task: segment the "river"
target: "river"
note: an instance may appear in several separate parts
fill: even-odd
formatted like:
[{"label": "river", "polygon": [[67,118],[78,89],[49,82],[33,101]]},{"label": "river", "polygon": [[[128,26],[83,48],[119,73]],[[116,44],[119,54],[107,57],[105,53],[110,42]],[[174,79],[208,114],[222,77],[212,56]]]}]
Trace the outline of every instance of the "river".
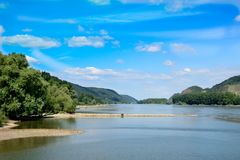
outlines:
[{"label": "river", "polygon": [[93,160],[190,160],[235,160],[240,159],[240,154],[239,150],[240,142],[240,108],[233,107],[199,106],[156,105],[109,105],[104,107],[80,108],[77,112],[98,113],[128,113],[171,114],[193,114],[198,116],[192,117],[172,117],[150,118],[95,118],[67,119],[49,119],[34,121],[21,122],[19,128],[53,128],[80,129],[84,131],[84,134],[62,137],[29,138],[9,140],[0,142],[0,160]]}]

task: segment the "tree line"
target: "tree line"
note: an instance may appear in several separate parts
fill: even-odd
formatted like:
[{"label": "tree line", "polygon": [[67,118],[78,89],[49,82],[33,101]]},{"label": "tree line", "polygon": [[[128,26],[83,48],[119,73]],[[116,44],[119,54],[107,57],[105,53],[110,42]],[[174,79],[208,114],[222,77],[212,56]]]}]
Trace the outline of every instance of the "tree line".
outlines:
[{"label": "tree line", "polygon": [[167,104],[168,103],[168,99],[164,98],[150,98],[146,99],[138,101],[138,104]]},{"label": "tree line", "polygon": [[195,104],[197,105],[201,104],[210,105],[240,105],[240,96],[233,93],[225,92],[205,92],[201,93],[197,93],[181,94],[176,94],[171,98],[173,104],[187,104],[191,105]]}]

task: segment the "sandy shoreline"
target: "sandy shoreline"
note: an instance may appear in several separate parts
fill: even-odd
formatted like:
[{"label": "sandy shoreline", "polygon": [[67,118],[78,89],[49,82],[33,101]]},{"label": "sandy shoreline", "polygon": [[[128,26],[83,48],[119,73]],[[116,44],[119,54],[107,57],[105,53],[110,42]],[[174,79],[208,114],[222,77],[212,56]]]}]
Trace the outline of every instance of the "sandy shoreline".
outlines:
[{"label": "sandy shoreline", "polygon": [[0,131],[0,141],[5,140],[15,139],[20,138],[40,137],[54,137],[65,136],[78,134],[82,133],[82,132],[78,130],[74,130],[58,129],[3,129],[1,130]]},{"label": "sandy shoreline", "polygon": [[0,131],[4,129],[10,129],[18,126],[17,122],[19,121],[9,120],[5,123],[4,123],[2,127],[0,127]]},{"label": "sandy shoreline", "polygon": [[15,139],[20,138],[40,137],[53,137],[66,136],[78,134],[82,133],[82,131],[78,130],[60,129],[11,129],[18,126],[17,121],[10,120],[2,127],[0,127],[0,141],[5,140]]},{"label": "sandy shoreline", "polygon": [[198,115],[188,114],[105,114],[95,113],[97,114],[91,113],[81,113],[69,114],[66,113],[62,114],[58,114],[50,115],[49,118],[63,119],[66,118],[152,118],[170,117],[194,117]]}]

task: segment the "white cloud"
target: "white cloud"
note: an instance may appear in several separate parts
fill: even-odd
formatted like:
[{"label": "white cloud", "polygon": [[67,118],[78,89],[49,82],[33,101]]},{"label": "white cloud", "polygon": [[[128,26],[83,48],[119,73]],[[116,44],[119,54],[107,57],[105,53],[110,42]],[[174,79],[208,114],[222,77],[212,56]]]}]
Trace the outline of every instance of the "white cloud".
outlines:
[{"label": "white cloud", "polygon": [[0,27],[0,35],[5,31],[3,26],[1,24]]},{"label": "white cloud", "polygon": [[143,4],[158,5],[162,5],[166,7],[164,8],[168,11],[173,12],[179,11],[185,8],[188,8],[193,6],[193,3],[191,1],[187,0],[118,0],[121,2],[125,4]]},{"label": "white cloud", "polygon": [[67,19],[63,18],[53,19],[47,19],[35,17],[23,16],[18,16],[18,18],[17,16],[18,20],[23,21],[32,22],[47,23],[62,23],[71,24],[75,24],[78,22],[74,19]]},{"label": "white cloud", "polygon": [[55,40],[50,38],[40,37],[30,35],[24,34],[26,35],[21,35],[7,36],[3,36],[2,39],[2,43],[8,45],[18,45],[22,47],[33,48],[45,49],[49,48],[58,47],[60,46],[60,44],[59,42]]},{"label": "white cloud", "polygon": [[[221,39],[226,38],[227,34],[228,36],[229,31],[233,30],[235,28],[236,31],[238,27],[228,27],[226,28],[212,28],[208,29],[190,30],[170,31],[156,32],[148,32],[136,33],[137,35],[154,37],[169,38],[174,38],[186,40],[187,39],[195,39],[200,40],[204,39],[208,40],[215,39]],[[237,36],[240,34],[240,30],[239,32],[235,33],[236,37]]]},{"label": "white cloud", "polygon": [[199,5],[210,4],[230,4],[235,6],[239,8],[240,6],[239,0],[119,0],[121,3],[126,4],[140,4],[157,5],[163,5],[167,11],[173,12],[180,11],[186,8],[191,8]]},{"label": "white cloud", "polygon": [[178,78],[186,76],[192,76],[194,77],[197,76],[195,77],[207,75],[211,72],[209,69],[202,68],[198,69],[196,68],[192,69],[192,68],[187,67],[181,70],[177,71],[176,71],[172,73],[173,77]]},{"label": "white cloud", "polygon": [[38,60],[36,58],[29,56],[26,55],[26,58],[29,63],[38,63]]},{"label": "white cloud", "polygon": [[78,77],[80,79],[86,79],[86,77],[95,77],[91,80],[97,80],[95,79],[101,80],[105,80],[116,81],[114,80],[120,81],[139,80],[144,80],[142,81],[149,80],[147,81],[162,80],[167,80],[172,79],[171,75],[169,75],[161,73],[155,73],[141,72],[133,70],[126,70],[120,71],[122,70],[105,69],[101,69],[93,67],[89,67],[83,68],[76,67],[74,68],[66,68],[65,67],[64,72],[70,75]]},{"label": "white cloud", "polygon": [[0,52],[3,52],[4,53],[2,46],[2,35],[4,32],[5,31],[3,26],[1,24],[0,26]]},{"label": "white cloud", "polygon": [[87,80],[93,81],[94,80],[99,80],[99,77],[97,76],[84,76],[83,78]]},{"label": "white cloud", "polygon": [[108,35],[102,35],[102,38],[106,40],[113,40],[114,38]]},{"label": "white cloud", "polygon": [[24,28],[23,30],[22,28],[22,32],[32,32],[32,29],[28,28]]},{"label": "white cloud", "polygon": [[174,62],[170,60],[166,60],[166,62],[165,60],[163,64],[166,66],[173,66],[174,64]]},{"label": "white cloud", "polygon": [[172,43],[171,45],[170,43],[171,51],[174,53],[189,54],[195,54],[196,52],[196,50],[192,47],[189,45],[181,43]]},{"label": "white cloud", "polygon": [[110,4],[110,1],[112,0],[88,0],[91,2],[97,5],[106,5]]},{"label": "white cloud", "polygon": [[235,21],[240,22],[240,15],[238,15],[235,17]]},{"label": "white cloud", "polygon": [[118,73],[114,71],[111,69],[99,69],[94,67],[90,67],[82,68],[77,67],[75,68],[68,68],[63,71],[69,74],[76,75],[92,76],[108,76],[106,75],[114,76],[118,74]]},{"label": "white cloud", "polygon": [[116,14],[101,15],[96,17],[93,16],[89,17],[85,17],[81,18],[81,20],[86,22],[87,23],[128,23],[141,21],[145,21],[157,19],[162,19],[172,17],[185,16],[189,16],[203,14],[199,12],[187,12],[187,11],[182,13],[178,12],[179,13],[167,13],[161,10],[154,10],[156,11],[152,11],[134,12],[128,12]]},{"label": "white cloud", "polygon": [[78,31],[80,32],[84,32],[85,30],[85,28],[83,26],[79,25],[78,26]]},{"label": "white cloud", "polygon": [[153,42],[155,43],[147,44],[138,44],[135,48],[137,51],[142,52],[147,52],[151,53],[162,52],[162,47],[163,43],[161,42]]},{"label": "white cloud", "polygon": [[75,36],[73,37],[68,40],[67,41],[69,47],[76,47],[91,46],[97,48],[99,48],[104,47],[105,43],[104,39],[102,37],[98,36]]},{"label": "white cloud", "polygon": [[188,73],[192,71],[192,69],[190,68],[184,68],[184,70],[183,71]]},{"label": "white cloud", "polygon": [[118,47],[120,47],[120,41],[116,40],[113,40],[112,42],[113,46]]},{"label": "white cloud", "polygon": [[100,31],[101,36],[102,35],[108,35],[108,32],[106,30],[102,29]]},{"label": "white cloud", "polygon": [[[103,29],[101,30],[97,33],[101,35],[93,36],[74,36],[69,39],[67,39],[68,46],[71,47],[78,47],[89,46],[97,48],[101,48],[105,46],[106,43],[111,43],[113,46],[118,47],[120,46],[120,42],[109,35],[107,31]],[[89,32],[88,34],[90,34]]]},{"label": "white cloud", "polygon": [[69,66],[65,64],[58,61],[57,60],[56,58],[53,58],[44,53],[38,49],[33,49],[32,52],[32,54],[39,62],[40,63],[43,65],[48,66],[46,67],[52,71],[58,71],[62,72],[64,69],[68,67]]},{"label": "white cloud", "polygon": [[0,9],[6,9],[7,8],[7,4],[5,3],[0,3]]}]

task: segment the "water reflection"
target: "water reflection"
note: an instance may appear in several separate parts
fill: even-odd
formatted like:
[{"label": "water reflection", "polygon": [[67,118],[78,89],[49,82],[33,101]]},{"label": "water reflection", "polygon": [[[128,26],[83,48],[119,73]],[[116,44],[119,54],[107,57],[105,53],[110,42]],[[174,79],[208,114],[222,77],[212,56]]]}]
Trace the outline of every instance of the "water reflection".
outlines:
[{"label": "water reflection", "polygon": [[76,124],[76,119],[72,118],[68,118],[70,119],[65,119],[64,121],[59,119],[43,119],[36,121],[25,121],[21,122],[19,126],[16,127],[16,129],[20,129],[37,128],[45,128],[52,129],[65,128],[69,128],[69,126],[74,126],[75,122]]},{"label": "water reflection", "polygon": [[31,138],[24,138],[14,139],[10,140],[0,141],[0,153],[10,152],[23,150],[36,148],[42,146],[55,142],[58,139],[62,137],[33,137]]},{"label": "water reflection", "polygon": [[240,123],[240,115],[239,114],[235,115],[237,114],[231,114],[225,115],[227,114],[223,115],[219,115],[215,117],[217,119],[226,121],[231,122]]}]

